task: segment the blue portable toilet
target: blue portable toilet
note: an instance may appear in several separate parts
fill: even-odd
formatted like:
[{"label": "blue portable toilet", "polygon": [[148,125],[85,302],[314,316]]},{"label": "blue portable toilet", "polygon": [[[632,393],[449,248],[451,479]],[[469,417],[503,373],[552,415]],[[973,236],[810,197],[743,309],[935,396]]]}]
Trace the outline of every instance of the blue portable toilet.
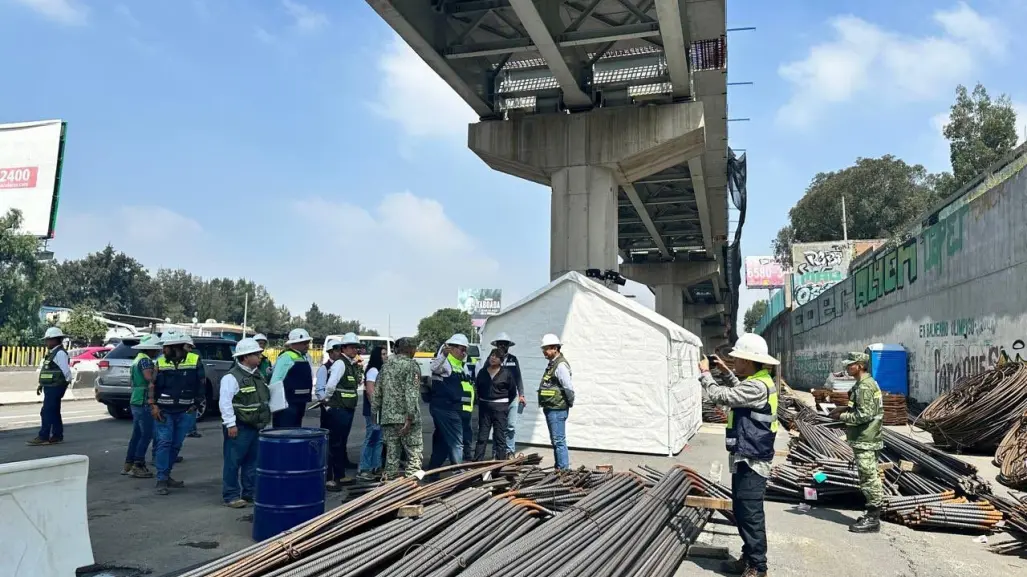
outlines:
[{"label": "blue portable toilet", "polygon": [[865,352],[870,356],[870,374],[877,382],[883,392],[908,396],[908,353],[903,345],[895,344],[874,343],[868,346]]}]

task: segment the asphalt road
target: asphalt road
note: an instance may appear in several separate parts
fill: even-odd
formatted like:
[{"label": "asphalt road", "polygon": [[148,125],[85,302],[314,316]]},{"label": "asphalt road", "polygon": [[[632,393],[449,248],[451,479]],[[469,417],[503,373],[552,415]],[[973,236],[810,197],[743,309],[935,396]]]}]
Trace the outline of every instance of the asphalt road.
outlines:
[{"label": "asphalt road", "polygon": [[[204,438],[187,440],[183,450],[185,461],[175,467],[175,477],[185,481],[187,487],[163,498],[153,495],[153,480],[137,480],[119,475],[130,430],[128,422],[111,419],[102,406],[87,400],[65,404],[67,428],[64,445],[36,448],[23,444],[36,433],[39,406],[0,407],[0,463],[64,454],[89,455],[88,511],[94,555],[97,563],[148,570],[157,575],[176,572],[250,545],[251,509],[235,510],[220,506],[221,459],[221,435],[219,422],[211,419],[199,425]],[[1027,574],[1027,560],[994,555],[969,535],[912,531],[904,527],[884,523],[881,534],[855,536],[846,530],[859,511],[817,507],[805,513],[788,504],[766,503],[771,574],[777,576],[882,577],[1022,577]],[[610,464],[622,471],[643,462],[661,470],[680,462],[708,474],[711,463],[720,461],[727,476],[723,428],[706,425],[681,454],[673,458],[615,453],[571,451],[572,466]],[[711,524],[699,541],[728,547],[735,556],[742,545],[733,526]],[[677,576],[718,575],[717,562],[700,559],[683,562]],[[364,424],[356,422],[350,444],[350,458],[356,458]],[[986,457],[973,460],[990,478]],[[329,507],[341,503],[341,494],[329,494]],[[552,462],[547,448],[534,448],[545,457],[544,465]],[[317,425],[316,412],[311,412],[307,424]],[[786,434],[779,438],[780,449],[787,445]],[[568,432],[573,436],[573,419]],[[432,427],[427,417],[426,430]]]}]

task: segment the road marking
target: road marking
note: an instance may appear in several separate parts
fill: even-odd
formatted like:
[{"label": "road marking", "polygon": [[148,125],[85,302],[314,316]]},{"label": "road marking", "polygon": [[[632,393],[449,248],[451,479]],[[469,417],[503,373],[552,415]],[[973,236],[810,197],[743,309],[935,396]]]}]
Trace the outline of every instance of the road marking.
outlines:
[{"label": "road marking", "polygon": [[[62,417],[65,416],[86,414],[89,415],[97,415],[106,414],[106,410],[90,410],[88,411],[62,411]],[[0,416],[0,420],[5,420],[23,417],[32,414],[38,414],[38,410],[21,415],[5,416]]]},{"label": "road marking", "polygon": [[[90,420],[94,421],[104,417],[111,418],[106,415],[93,415],[91,416],[84,416],[65,418],[62,417],[62,423],[86,421]],[[38,416],[33,419],[27,420],[8,422],[2,424],[6,427],[17,425],[34,424],[39,424],[39,418]],[[25,417],[24,415],[19,417]]]}]

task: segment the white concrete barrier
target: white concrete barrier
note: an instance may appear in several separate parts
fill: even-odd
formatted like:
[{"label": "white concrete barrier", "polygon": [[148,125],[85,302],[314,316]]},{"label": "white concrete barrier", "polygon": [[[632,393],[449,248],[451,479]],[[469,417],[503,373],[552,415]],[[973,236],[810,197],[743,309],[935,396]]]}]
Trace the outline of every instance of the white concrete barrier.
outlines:
[{"label": "white concrete barrier", "polygon": [[88,470],[88,457],[80,454],[0,464],[0,566],[0,573],[12,577],[74,577],[76,569],[94,564],[89,534],[86,502]]}]

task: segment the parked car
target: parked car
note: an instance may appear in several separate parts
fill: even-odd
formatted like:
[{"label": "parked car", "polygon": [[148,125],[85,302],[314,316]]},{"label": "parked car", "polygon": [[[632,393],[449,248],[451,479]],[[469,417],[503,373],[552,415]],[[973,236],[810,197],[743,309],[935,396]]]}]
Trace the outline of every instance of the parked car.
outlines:
[{"label": "parked car", "polygon": [[99,360],[103,359],[115,347],[111,346],[104,346],[100,347],[94,346],[89,347],[79,348],[69,350],[70,367],[82,371],[97,371]]},{"label": "parked car", "polygon": [[[125,338],[99,362],[99,373],[95,382],[95,396],[97,401],[106,405],[109,413],[115,418],[131,419],[129,404],[131,393],[130,371],[132,363],[139,351],[130,348],[139,342],[138,338]],[[235,342],[218,337],[193,337],[196,353],[200,356],[205,372],[204,390],[205,394],[200,404],[198,419],[202,419],[208,413],[217,413],[217,403],[221,378],[230,370],[234,362],[232,355]]]}]

